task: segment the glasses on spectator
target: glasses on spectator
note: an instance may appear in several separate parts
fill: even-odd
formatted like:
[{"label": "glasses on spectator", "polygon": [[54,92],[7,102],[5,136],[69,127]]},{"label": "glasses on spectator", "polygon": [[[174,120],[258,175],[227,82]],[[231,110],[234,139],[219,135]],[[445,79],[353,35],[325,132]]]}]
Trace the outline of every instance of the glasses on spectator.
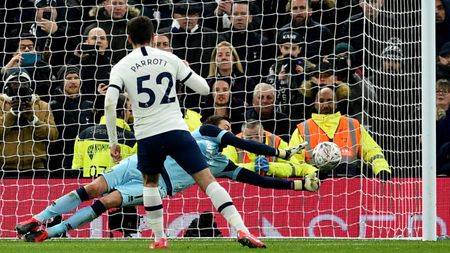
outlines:
[{"label": "glasses on spectator", "polygon": [[446,94],[450,93],[450,90],[442,89],[438,89],[437,91],[436,89],[436,94]]},{"label": "glasses on spectator", "polygon": [[28,48],[29,50],[33,50],[34,48],[34,44],[31,44],[27,45],[20,45],[19,48],[21,51],[26,50]]}]

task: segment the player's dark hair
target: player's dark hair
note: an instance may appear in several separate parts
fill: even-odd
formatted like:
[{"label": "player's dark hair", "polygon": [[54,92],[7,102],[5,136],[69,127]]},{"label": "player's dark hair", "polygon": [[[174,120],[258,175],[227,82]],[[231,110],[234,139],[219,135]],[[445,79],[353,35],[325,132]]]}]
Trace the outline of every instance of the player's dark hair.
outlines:
[{"label": "player's dark hair", "polygon": [[154,28],[151,19],[145,16],[141,16],[133,18],[127,22],[127,33],[129,36],[132,42],[136,44],[143,44],[150,43],[152,37],[154,32]]},{"label": "player's dark hair", "polygon": [[216,115],[211,115],[213,116],[209,116],[203,123],[204,124],[211,124],[217,126],[219,125],[222,120],[227,120],[227,121],[229,120],[225,117]]}]

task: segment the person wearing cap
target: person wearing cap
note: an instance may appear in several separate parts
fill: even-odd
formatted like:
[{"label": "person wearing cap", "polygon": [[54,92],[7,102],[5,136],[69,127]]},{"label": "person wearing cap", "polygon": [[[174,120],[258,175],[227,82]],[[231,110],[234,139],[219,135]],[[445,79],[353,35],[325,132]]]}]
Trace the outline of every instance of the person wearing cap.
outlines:
[{"label": "person wearing cap", "polygon": [[[317,145],[322,142],[334,142],[339,146],[342,156],[342,161],[334,171],[337,175],[341,174],[348,177],[361,175],[364,169],[360,167],[361,163],[361,159],[371,168],[373,175],[388,180],[391,176],[391,170],[389,165],[384,156],[381,148],[370,135],[366,129],[362,126],[358,120],[342,115],[337,109],[339,92],[337,88],[326,86],[321,86],[315,94],[314,99],[314,107],[316,111],[309,119],[299,124],[293,132],[289,144],[292,147],[307,140],[307,147],[295,156],[299,161],[313,164],[313,157],[312,152]],[[325,175],[318,175],[322,177]]]},{"label": "person wearing cap", "polygon": [[104,0],[101,6],[94,7],[89,11],[89,15],[94,21],[89,22],[88,21],[83,33],[86,37],[92,29],[96,27],[99,27],[103,29],[109,37],[111,52],[111,58],[112,62],[116,63],[126,55],[127,55],[127,51],[131,49],[131,47],[127,42],[127,32],[126,25],[128,20],[132,18],[140,15],[140,10],[133,6],[129,6],[126,0]]},{"label": "person wearing cap", "polygon": [[[32,87],[35,94],[39,95],[40,99],[49,102],[50,89],[51,85],[49,80],[51,79],[51,69],[49,65],[42,60],[42,52],[36,51],[36,37],[29,33],[21,33],[16,45],[16,50],[13,54],[11,59],[7,63],[6,65],[1,68],[1,73],[3,77],[9,70],[15,68],[22,68],[26,70],[32,78]],[[1,84],[0,91],[3,86]]]},{"label": "person wearing cap", "polygon": [[380,64],[382,69],[373,73],[368,79],[369,83],[373,85],[376,96],[374,100],[364,98],[365,102],[370,102],[370,106],[364,108],[366,117],[365,126],[371,126],[371,130],[375,133],[376,138],[385,152],[385,156],[390,164],[394,167],[409,168],[403,173],[410,173],[414,170],[420,167],[420,151],[416,147],[421,145],[420,141],[421,129],[418,123],[421,113],[421,98],[420,93],[421,87],[421,83],[416,82],[416,77],[408,72],[411,66],[404,66],[406,61],[400,44],[397,39],[390,39],[391,43],[384,48],[381,55],[382,57]]},{"label": "person wearing cap", "polygon": [[50,103],[50,107],[53,113],[56,125],[58,129],[59,135],[57,140],[50,143],[49,154],[50,152],[49,165],[49,170],[70,169],[72,164],[74,145],[76,136],[84,129],[94,124],[93,102],[85,98],[81,93],[82,82],[80,78],[80,69],[76,66],[71,65],[61,67],[57,75],[57,80],[59,84],[56,88]]},{"label": "person wearing cap", "polygon": [[316,108],[314,106],[314,102],[316,98],[316,95],[320,88],[325,87],[330,87],[336,91],[336,110],[343,114],[347,114],[351,106],[348,106],[349,100],[350,95],[351,97],[351,91],[349,85],[337,80],[333,66],[329,63],[323,62],[318,64],[311,74],[310,78],[304,81],[301,85],[299,91],[302,97],[300,100],[305,104],[304,113],[303,118],[307,119],[311,117],[312,113],[316,112]]},{"label": "person wearing cap", "polygon": [[449,79],[450,81],[450,42],[447,42],[440,48],[439,53],[436,69],[437,80],[438,79]]},{"label": "person wearing cap", "polygon": [[304,49],[303,53],[307,59],[316,64],[320,61],[320,56],[324,56],[330,54],[333,49],[333,41],[330,30],[311,18],[312,13],[311,4],[311,0],[290,0],[286,8],[291,12],[292,22],[287,24],[280,29],[281,31],[278,35],[279,38],[285,30],[297,32],[300,36],[299,40],[308,45]]},{"label": "person wearing cap", "polygon": [[379,62],[379,55],[381,54],[384,47],[382,43],[388,40],[392,34],[398,34],[397,28],[398,26],[398,22],[395,17],[388,11],[384,11],[385,0],[374,0],[370,1],[364,0],[359,0],[359,6],[363,12],[355,14],[345,21],[337,35],[339,35],[338,42],[349,42],[354,49],[355,58],[354,66],[359,67],[363,65],[367,66],[365,74],[377,67],[373,64]]},{"label": "person wearing cap", "polygon": [[218,35],[216,31],[203,26],[199,21],[201,17],[202,3],[198,3],[191,0],[183,0],[173,4],[173,22],[171,27],[160,29],[159,33],[169,33],[172,39],[171,44],[172,42],[173,53],[180,58],[189,62],[191,69],[205,78],[208,76],[209,68],[209,63],[211,58],[211,54],[216,45],[225,39],[223,37]]},{"label": "person wearing cap", "polygon": [[280,54],[277,59],[276,63],[271,66],[269,70],[269,75],[267,78],[267,83],[273,85],[277,91],[277,95],[276,99],[277,103],[277,110],[289,116],[290,119],[295,121],[301,119],[304,105],[301,104],[300,97],[298,90],[305,77],[305,73],[311,72],[316,66],[303,57],[300,56],[302,52],[302,45],[300,40],[300,36],[297,32],[286,30],[281,32],[278,38],[278,45]]},{"label": "person wearing cap", "polygon": [[15,172],[35,170],[41,171],[46,171],[47,167],[47,143],[57,138],[58,134],[53,115],[47,103],[39,99],[39,97],[33,93],[30,76],[24,69],[17,68],[9,70],[2,93],[0,97],[0,136],[2,136],[0,143],[0,149],[2,153],[0,157],[1,170],[6,171]]}]

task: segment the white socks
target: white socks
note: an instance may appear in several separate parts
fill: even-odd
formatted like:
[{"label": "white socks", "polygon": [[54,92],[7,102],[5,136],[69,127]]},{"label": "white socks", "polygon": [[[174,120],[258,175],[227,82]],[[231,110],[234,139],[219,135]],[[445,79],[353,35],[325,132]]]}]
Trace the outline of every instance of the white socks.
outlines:
[{"label": "white socks", "polygon": [[153,232],[155,237],[155,241],[159,241],[161,238],[165,238],[164,230],[163,217],[163,211],[162,200],[159,192],[157,187],[144,187],[143,192],[143,201],[146,212],[150,227]]},{"label": "white socks", "polygon": [[206,193],[210,198],[215,208],[222,214],[229,224],[235,228],[239,231],[240,229],[246,233],[250,233],[249,232],[236,208],[235,207],[230,196],[226,190],[217,182],[212,182],[214,183],[209,184],[206,189]]}]

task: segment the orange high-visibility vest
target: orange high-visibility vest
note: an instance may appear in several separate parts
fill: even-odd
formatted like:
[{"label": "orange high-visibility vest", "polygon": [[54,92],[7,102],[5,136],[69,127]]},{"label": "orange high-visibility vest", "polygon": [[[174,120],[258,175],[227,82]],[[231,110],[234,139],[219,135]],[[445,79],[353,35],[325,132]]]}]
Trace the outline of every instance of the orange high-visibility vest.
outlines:
[{"label": "orange high-visibility vest", "polygon": [[[278,136],[267,131],[264,131],[265,139],[265,144],[272,147],[276,149],[278,148],[282,139]],[[238,155],[238,163],[248,163],[252,162],[250,158],[248,157],[248,153],[247,151],[236,148]],[[276,157],[275,156],[269,157],[265,156],[270,163],[271,162],[275,161]],[[237,137],[242,138],[242,133],[238,133],[240,134],[236,135]]]},{"label": "orange high-visibility vest", "polygon": [[331,140],[321,128],[311,119],[309,119],[297,125],[298,130],[303,139],[308,142],[305,154],[305,161],[310,164],[313,163],[312,158],[313,149],[320,143],[330,141],[336,143],[340,147],[342,156],[342,162],[346,163],[350,163],[358,160],[358,155],[360,151],[360,134],[361,134],[359,122],[355,119],[349,118],[341,115],[340,120],[333,139]]}]

